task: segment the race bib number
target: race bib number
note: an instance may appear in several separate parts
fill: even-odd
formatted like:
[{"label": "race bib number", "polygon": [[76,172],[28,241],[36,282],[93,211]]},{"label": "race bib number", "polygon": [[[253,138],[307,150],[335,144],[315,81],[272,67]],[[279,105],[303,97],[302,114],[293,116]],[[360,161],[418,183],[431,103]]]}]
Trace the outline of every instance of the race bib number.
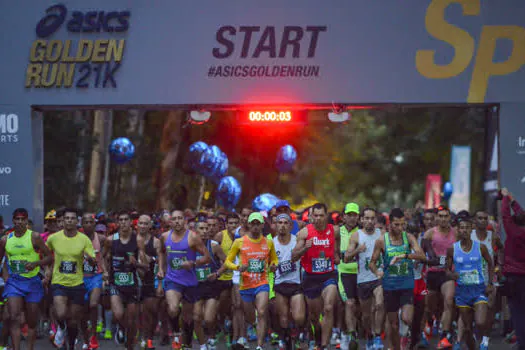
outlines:
[{"label": "race bib number", "polygon": [[321,258],[315,258],[313,259],[312,260],[312,272],[315,273],[320,273],[329,272],[332,270],[331,259]]},{"label": "race bib number", "polygon": [[178,258],[180,257],[175,257],[170,260],[170,265],[172,269],[176,270],[180,270],[182,268],[182,264],[188,259],[186,257]]},{"label": "race bib number", "polygon": [[282,261],[278,266],[278,270],[281,275],[282,275],[297,271],[296,270],[296,264],[289,260],[285,261]]},{"label": "race bib number", "polygon": [[408,262],[404,262],[398,263],[394,265],[390,265],[388,268],[388,273],[392,276],[407,276],[409,271],[408,270]]},{"label": "race bib number", "polygon": [[444,268],[446,265],[446,256],[439,256],[439,266],[437,267]]},{"label": "race bib number", "polygon": [[97,265],[95,264],[94,266],[89,263],[90,262],[84,261],[83,266],[83,272],[89,274],[94,274],[97,269]]},{"label": "race bib number", "polygon": [[476,270],[473,270],[469,271],[465,271],[460,273],[460,283],[463,285],[476,285],[480,284],[480,280],[478,271]]},{"label": "race bib number", "polygon": [[77,264],[76,262],[68,261],[62,261],[59,266],[59,272],[63,274],[76,274],[77,272]]},{"label": "race bib number", "polygon": [[207,267],[209,268],[200,268],[196,269],[196,273],[198,281],[203,281],[207,280],[207,278],[211,273],[211,268]]},{"label": "race bib number", "polygon": [[252,273],[260,273],[264,272],[264,269],[265,265],[263,260],[255,259],[249,259],[248,263],[248,267],[247,272]]},{"label": "race bib number", "polygon": [[9,265],[11,272],[17,274],[26,273],[28,272],[25,267],[25,264],[28,262],[24,260],[9,260]]},{"label": "race bib number", "polygon": [[132,286],[135,284],[133,272],[115,272],[114,275],[114,281],[115,285],[120,286]]}]

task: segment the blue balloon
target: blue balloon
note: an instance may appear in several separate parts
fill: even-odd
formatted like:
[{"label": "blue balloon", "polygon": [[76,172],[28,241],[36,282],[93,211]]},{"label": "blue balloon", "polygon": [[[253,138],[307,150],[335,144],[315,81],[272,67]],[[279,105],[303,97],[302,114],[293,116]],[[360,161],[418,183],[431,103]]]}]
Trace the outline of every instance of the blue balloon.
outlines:
[{"label": "blue balloon", "polygon": [[190,145],[189,150],[188,162],[192,169],[196,171],[199,166],[200,159],[203,153],[207,148],[208,150],[208,146],[205,142],[199,141]]},{"label": "blue balloon", "polygon": [[237,180],[233,176],[228,176],[221,179],[217,190],[217,198],[220,205],[226,207],[227,209],[231,209],[236,206],[240,198],[242,192],[241,187]]},{"label": "blue balloon", "polygon": [[215,165],[215,158],[213,154],[212,149],[211,147],[207,147],[202,153],[197,164],[196,165],[194,170],[200,174],[201,175],[208,177],[212,175]]},{"label": "blue balloon", "polygon": [[223,178],[227,173],[228,172],[229,164],[228,157],[222,151],[221,153],[221,157],[220,164],[216,172],[216,176],[219,178]]},{"label": "blue balloon", "polygon": [[124,137],[119,137],[121,138],[114,139],[111,143],[109,148],[109,152],[112,159],[118,163],[121,164],[125,163],[129,161],[134,157],[135,153],[135,147],[133,143],[129,139]]},{"label": "blue balloon", "polygon": [[447,182],[444,184],[443,191],[443,196],[445,200],[449,200],[451,196],[453,193],[453,186],[451,182]]},{"label": "blue balloon", "polygon": [[297,153],[295,149],[292,145],[286,145],[281,147],[277,154],[276,159],[275,165],[279,172],[284,173],[289,172],[292,170],[295,163],[297,159]]},{"label": "blue balloon", "polygon": [[269,193],[265,193],[258,196],[253,200],[252,205],[252,209],[255,211],[270,211],[277,203],[280,199],[274,195]]}]

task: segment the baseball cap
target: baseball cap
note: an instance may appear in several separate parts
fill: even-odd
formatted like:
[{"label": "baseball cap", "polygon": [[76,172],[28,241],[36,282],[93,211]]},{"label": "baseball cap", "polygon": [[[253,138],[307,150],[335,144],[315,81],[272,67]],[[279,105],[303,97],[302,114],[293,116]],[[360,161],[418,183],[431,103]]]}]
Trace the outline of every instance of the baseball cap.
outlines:
[{"label": "baseball cap", "polygon": [[347,203],[345,206],[344,210],[344,214],[354,213],[358,214],[360,213],[359,209],[359,205],[355,203]]},{"label": "baseball cap", "polygon": [[286,207],[290,208],[289,202],[285,200],[280,200],[276,203],[275,208],[277,209],[281,207]]},{"label": "baseball cap", "polygon": [[95,226],[95,231],[98,232],[105,232],[107,231],[107,227],[106,226],[102,224],[99,224]]},{"label": "baseball cap", "polygon": [[253,212],[249,215],[248,222],[249,223],[250,223],[256,220],[260,222],[260,223],[264,223],[264,219],[262,214],[258,212]]}]

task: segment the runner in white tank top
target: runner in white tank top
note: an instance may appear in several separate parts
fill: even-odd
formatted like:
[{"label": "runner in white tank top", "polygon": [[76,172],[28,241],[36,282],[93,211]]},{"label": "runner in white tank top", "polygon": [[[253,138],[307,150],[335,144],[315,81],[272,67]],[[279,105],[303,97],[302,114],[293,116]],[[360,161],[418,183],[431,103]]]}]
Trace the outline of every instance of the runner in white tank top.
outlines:
[{"label": "runner in white tank top", "polygon": [[295,247],[297,241],[296,236],[291,234],[293,223],[291,218],[287,213],[283,213],[276,216],[276,225],[277,235],[273,239],[274,244],[279,263],[278,267],[275,273],[274,289],[276,297],[276,309],[278,310],[280,326],[281,327],[279,343],[279,349],[289,348],[295,345],[296,339],[291,339],[289,327],[290,324],[289,319],[290,312],[296,327],[301,329],[304,324],[306,315],[305,301],[301,285],[301,273],[300,256],[293,256],[292,251]]},{"label": "runner in white tank top", "polygon": [[[369,208],[363,210],[361,221],[363,226],[363,230],[358,230],[357,234],[351,236],[347,251],[345,254],[345,261],[350,261],[354,256],[358,257],[357,291],[362,313],[362,324],[364,329],[367,334],[367,340],[366,349],[374,349],[374,343],[381,347],[381,334],[385,316],[383,304],[383,291],[381,282],[374,273],[369,270],[369,265],[374,249],[376,241],[382,236],[381,230],[375,228],[377,213],[375,209]],[[347,340],[350,348],[357,345],[357,335],[350,334],[349,339],[343,338],[341,346],[346,348]]]}]

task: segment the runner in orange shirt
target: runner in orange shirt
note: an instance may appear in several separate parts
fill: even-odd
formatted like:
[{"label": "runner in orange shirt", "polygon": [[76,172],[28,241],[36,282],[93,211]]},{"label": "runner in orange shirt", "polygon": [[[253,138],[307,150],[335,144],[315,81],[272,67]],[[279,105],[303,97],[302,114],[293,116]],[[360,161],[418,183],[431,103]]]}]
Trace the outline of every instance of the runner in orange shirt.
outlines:
[{"label": "runner in orange shirt", "polygon": [[[277,271],[278,259],[272,240],[265,239],[262,234],[264,222],[263,216],[258,212],[250,213],[248,220],[248,225],[249,231],[247,235],[235,240],[225,262],[226,269],[241,271],[239,290],[246,311],[252,308],[251,312],[245,312],[246,321],[251,324],[256,320],[250,319],[254,315],[253,310],[254,306],[257,313],[257,346],[256,350],[262,350],[267,323],[267,314],[269,295],[269,285],[267,277],[267,269],[273,272]],[[238,255],[239,259],[239,265],[233,263]]]}]

